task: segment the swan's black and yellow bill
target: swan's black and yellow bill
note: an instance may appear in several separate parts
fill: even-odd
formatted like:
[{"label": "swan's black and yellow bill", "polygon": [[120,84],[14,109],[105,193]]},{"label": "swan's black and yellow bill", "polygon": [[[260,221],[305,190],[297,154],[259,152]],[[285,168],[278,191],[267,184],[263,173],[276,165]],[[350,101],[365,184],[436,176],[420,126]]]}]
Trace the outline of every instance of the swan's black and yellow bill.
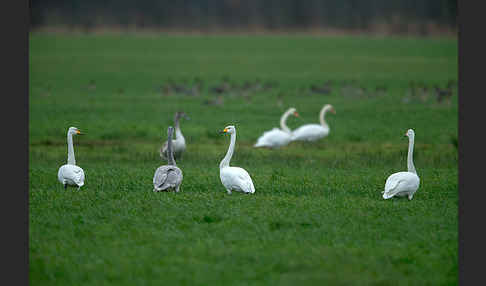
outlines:
[{"label": "swan's black and yellow bill", "polygon": [[226,128],[220,132],[221,134],[229,132],[228,131],[228,129]]},{"label": "swan's black and yellow bill", "polygon": [[76,134],[79,135],[85,135],[85,133],[83,133],[79,130],[76,130]]}]

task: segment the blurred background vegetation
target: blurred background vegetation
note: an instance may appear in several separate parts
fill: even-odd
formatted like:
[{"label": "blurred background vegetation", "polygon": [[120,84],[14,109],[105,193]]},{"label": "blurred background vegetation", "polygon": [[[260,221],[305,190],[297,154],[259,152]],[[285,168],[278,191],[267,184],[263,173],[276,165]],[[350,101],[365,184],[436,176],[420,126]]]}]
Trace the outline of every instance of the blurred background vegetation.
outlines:
[{"label": "blurred background vegetation", "polygon": [[93,0],[30,0],[30,22],[32,30],[47,29],[61,29],[69,31],[95,32],[101,29],[118,30],[149,30],[173,32],[190,32],[207,33],[222,32],[265,33],[288,32],[343,33],[363,33],[393,35],[453,35],[457,33],[457,0],[372,0],[368,1],[354,0],[221,0],[214,1],[186,0],[175,1],[165,0],[146,0],[142,1],[114,0],[101,1]]}]

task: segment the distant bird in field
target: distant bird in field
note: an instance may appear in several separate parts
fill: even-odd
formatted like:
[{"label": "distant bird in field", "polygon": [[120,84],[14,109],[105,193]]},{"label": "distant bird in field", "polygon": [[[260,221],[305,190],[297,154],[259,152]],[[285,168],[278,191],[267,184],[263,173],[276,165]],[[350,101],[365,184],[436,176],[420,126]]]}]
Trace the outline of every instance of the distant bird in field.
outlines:
[{"label": "distant bird in field", "polygon": [[291,141],[292,132],[291,131],[286,124],[287,118],[291,115],[298,117],[299,116],[295,108],[291,107],[281,116],[280,121],[280,129],[276,127],[268,131],[266,131],[259,137],[253,147],[260,147],[277,148],[288,145]]},{"label": "distant bird in field", "polygon": [[328,81],[322,85],[318,85],[312,84],[310,88],[310,89],[313,93],[317,93],[321,94],[326,95],[330,94],[332,92],[332,88],[330,86],[330,81]]},{"label": "distant bird in field", "polygon": [[325,120],[325,114],[329,111],[335,115],[335,110],[333,106],[329,104],[325,104],[322,108],[319,115],[320,124],[306,124],[294,130],[292,133],[291,141],[316,141],[329,135],[330,130],[329,126]]},{"label": "distant bird in field", "polygon": [[68,155],[67,164],[61,166],[58,171],[58,179],[63,185],[65,189],[69,186],[75,186],[79,190],[84,184],[85,176],[84,171],[81,167],[77,166],[74,153],[73,140],[73,135],[82,135],[81,131],[75,127],[70,127],[68,130],[67,135]]},{"label": "distant bird in field", "polygon": [[224,102],[223,96],[222,95],[218,95],[218,96],[212,99],[208,99],[203,101],[203,104],[210,105],[222,105]]},{"label": "distant bird in field", "polygon": [[439,88],[437,85],[434,87],[438,103],[439,102],[443,102],[445,99],[447,103],[450,104],[450,99],[452,96],[452,90],[451,88],[447,88],[445,89]]}]

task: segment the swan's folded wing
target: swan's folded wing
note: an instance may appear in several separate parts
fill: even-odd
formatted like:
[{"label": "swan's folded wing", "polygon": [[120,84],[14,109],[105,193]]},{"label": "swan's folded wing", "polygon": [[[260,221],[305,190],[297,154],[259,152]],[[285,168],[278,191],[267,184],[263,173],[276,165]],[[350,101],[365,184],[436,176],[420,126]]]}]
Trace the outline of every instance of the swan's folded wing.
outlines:
[{"label": "swan's folded wing", "polygon": [[246,182],[250,182],[252,181],[250,176],[247,171],[242,168],[238,167],[235,167],[237,171],[236,178],[241,182],[245,182],[246,185]]},{"label": "swan's folded wing", "polygon": [[62,171],[61,176],[65,179],[69,180],[73,182],[79,186],[84,184],[84,172],[80,167],[73,165],[68,165],[61,169],[63,170]]},{"label": "swan's folded wing", "polygon": [[81,168],[77,168],[73,170],[73,171],[75,175],[74,181],[75,181],[77,185],[81,185],[84,184],[84,172]]},{"label": "swan's folded wing", "polygon": [[165,182],[166,185],[175,186],[179,185],[181,182],[183,177],[182,172],[178,167],[174,166],[168,171],[167,176],[167,178]]},{"label": "swan's folded wing", "polygon": [[388,183],[385,187],[385,190],[383,194],[383,198],[388,199],[386,198],[390,198],[394,196],[398,193],[400,192],[400,186],[403,182],[403,180],[399,179],[395,180],[393,180]]},{"label": "swan's folded wing", "polygon": [[250,176],[244,169],[240,169],[243,170],[238,174],[237,178],[239,182],[239,185],[243,187],[243,189],[247,192],[254,192],[254,189],[251,177]]},{"label": "swan's folded wing", "polygon": [[385,188],[383,194],[383,198],[389,198],[394,196],[403,191],[407,192],[410,191],[416,190],[418,187],[419,180],[417,175],[409,172],[397,172],[399,173],[392,174],[387,180],[385,184]]},{"label": "swan's folded wing", "polygon": [[386,181],[384,189],[385,192],[389,191],[395,188],[400,180],[399,176],[395,175],[397,174],[392,174],[394,175],[389,176]]},{"label": "swan's folded wing", "polygon": [[153,178],[153,182],[154,186],[158,187],[162,186],[165,182],[167,178],[168,171],[170,166],[160,166],[156,171]]},{"label": "swan's folded wing", "polygon": [[154,187],[155,187],[162,190],[167,188],[176,186],[177,185],[182,181],[182,171],[176,166],[169,165],[165,165],[160,167],[156,170],[153,180]]}]

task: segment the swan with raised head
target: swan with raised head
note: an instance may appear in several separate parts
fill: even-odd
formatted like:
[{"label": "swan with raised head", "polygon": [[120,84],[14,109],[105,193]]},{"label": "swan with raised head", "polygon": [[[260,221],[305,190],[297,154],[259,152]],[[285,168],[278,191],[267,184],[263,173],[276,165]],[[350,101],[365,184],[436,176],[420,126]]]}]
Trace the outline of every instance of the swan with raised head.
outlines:
[{"label": "swan with raised head", "polygon": [[229,147],[227,152],[220,164],[220,179],[223,185],[226,189],[228,194],[231,194],[232,191],[237,191],[242,192],[248,194],[254,193],[255,189],[251,177],[245,169],[238,167],[230,167],[229,164],[234,151],[236,139],[236,128],[231,125],[226,127],[225,127],[222,133],[227,133],[231,134],[231,138]]},{"label": "swan with raised head", "polygon": [[[173,146],[174,158],[176,160],[181,159],[183,153],[186,149],[186,144],[185,139],[180,128],[180,126],[179,121],[182,116],[188,120],[189,120],[189,117],[183,112],[176,112],[174,118],[175,133],[176,137],[172,142],[173,142]],[[168,145],[166,140],[159,152],[162,159],[167,160],[168,158],[167,153],[167,149]]]},{"label": "swan with raised head", "polygon": [[322,108],[319,115],[320,124],[307,124],[300,127],[296,129],[292,132],[291,141],[316,141],[329,135],[330,129],[325,119],[325,114],[329,111],[335,115],[335,110],[333,106],[329,104],[325,104]]},{"label": "swan with raised head", "polygon": [[68,130],[67,135],[68,155],[67,164],[61,166],[58,171],[58,179],[63,185],[65,189],[69,186],[74,186],[78,187],[78,191],[84,184],[85,176],[84,171],[81,167],[77,166],[74,153],[73,140],[73,135],[82,135],[81,131],[75,127],[70,127]]},{"label": "swan with raised head", "polygon": [[415,168],[413,161],[413,157],[414,139],[415,135],[414,130],[410,129],[404,134],[409,137],[409,142],[407,160],[407,167],[408,171],[404,171],[395,173],[389,176],[386,181],[383,193],[383,198],[388,199],[398,195],[400,197],[407,196],[410,201],[419,187],[420,181]]},{"label": "swan with raised head", "polygon": [[181,169],[177,167],[174,159],[172,145],[172,136],[174,132],[174,128],[170,125],[168,128],[168,145],[167,149],[168,157],[168,164],[158,167],[155,172],[153,178],[154,192],[176,190],[174,191],[179,192],[179,189],[182,182],[183,176]]},{"label": "swan with raised head", "polygon": [[291,134],[292,134],[291,130],[287,127],[286,122],[287,118],[291,115],[298,117],[299,116],[295,108],[291,107],[281,117],[280,121],[280,125],[281,129],[275,127],[271,130],[264,132],[262,136],[259,137],[257,141],[254,145],[254,147],[261,147],[278,148],[286,145],[291,142]]}]

